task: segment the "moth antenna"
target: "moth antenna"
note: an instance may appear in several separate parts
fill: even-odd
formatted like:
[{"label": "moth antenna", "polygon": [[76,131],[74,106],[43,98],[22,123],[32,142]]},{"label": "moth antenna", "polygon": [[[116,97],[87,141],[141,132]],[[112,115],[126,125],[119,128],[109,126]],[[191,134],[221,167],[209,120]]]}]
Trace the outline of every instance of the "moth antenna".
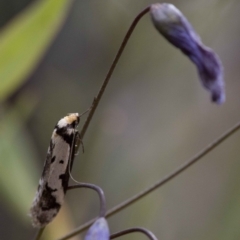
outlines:
[{"label": "moth antenna", "polygon": [[91,110],[91,106],[89,109],[84,112],[80,115],[79,114],[79,118],[87,113]]}]

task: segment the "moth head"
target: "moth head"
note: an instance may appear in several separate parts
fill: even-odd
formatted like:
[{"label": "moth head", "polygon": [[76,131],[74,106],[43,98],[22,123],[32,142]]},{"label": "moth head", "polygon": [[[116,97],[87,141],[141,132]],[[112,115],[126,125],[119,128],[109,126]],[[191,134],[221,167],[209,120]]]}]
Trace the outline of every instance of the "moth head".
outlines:
[{"label": "moth head", "polygon": [[69,114],[60,120],[57,124],[58,127],[60,128],[69,127],[76,128],[78,126],[80,119],[79,114],[77,113],[71,113]]},{"label": "moth head", "polygon": [[65,119],[68,124],[69,125],[73,127],[74,128],[76,128],[78,125],[80,121],[80,118],[78,113],[72,113],[68,114],[65,118]]}]

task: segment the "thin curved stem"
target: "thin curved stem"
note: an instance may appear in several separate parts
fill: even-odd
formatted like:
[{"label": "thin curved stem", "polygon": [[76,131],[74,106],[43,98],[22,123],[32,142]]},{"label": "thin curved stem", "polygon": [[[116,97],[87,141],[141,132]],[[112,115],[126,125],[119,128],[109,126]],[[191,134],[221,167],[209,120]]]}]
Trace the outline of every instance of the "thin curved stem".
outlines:
[{"label": "thin curved stem", "polygon": [[69,186],[68,186],[67,190],[70,190],[78,188],[88,188],[93,190],[96,191],[99,197],[100,202],[100,206],[99,217],[105,217],[106,213],[106,202],[104,193],[102,189],[98,186],[93,184],[87,183],[80,183],[75,185]]},{"label": "thin curved stem", "polygon": [[[236,125],[231,128],[218,138],[215,140],[201,151],[192,158],[183,164],[174,171],[168,175],[161,179],[151,186],[142,191],[130,198],[109,210],[106,214],[106,218],[118,212],[132,204],[138,200],[139,200],[148,194],[152,192],[168,182],[177,176],[206,155],[218,146],[224,141],[240,129],[240,123],[239,121]],[[96,219],[92,219],[74,230],[70,233],[59,239],[60,240],[65,240],[70,238],[76,235],[85,230],[91,226],[95,220]]]},{"label": "thin curved stem", "polygon": [[45,227],[41,228],[40,228],[35,236],[34,240],[39,240],[41,237],[45,228]]},{"label": "thin curved stem", "polygon": [[113,239],[118,237],[121,236],[131,233],[140,232],[144,234],[151,240],[158,240],[156,236],[150,231],[147,229],[139,227],[134,227],[136,228],[132,228],[128,229],[115,233],[110,236],[110,239]]},{"label": "thin curved stem", "polygon": [[118,51],[115,57],[103,83],[97,95],[97,97],[95,97],[92,103],[91,109],[89,114],[80,133],[80,136],[82,140],[83,138],[96,109],[98,105],[105,90],[108,83],[117,64],[129,39],[130,39],[131,35],[140,19],[150,10],[150,7],[147,7],[139,13],[132,23],[126,34]]},{"label": "thin curved stem", "polygon": [[187,169],[206,155],[228,138],[233,134],[240,129],[240,122],[238,122],[235,126],[231,128],[218,138],[215,140],[202,150],[193,157],[181,165],[176,169],[169,174],[164,177],[151,186],[147,188],[130,198],[115,207],[114,207],[108,211],[107,212],[106,216],[108,217],[120,211],[150,193],[168,182],[174,178]]}]

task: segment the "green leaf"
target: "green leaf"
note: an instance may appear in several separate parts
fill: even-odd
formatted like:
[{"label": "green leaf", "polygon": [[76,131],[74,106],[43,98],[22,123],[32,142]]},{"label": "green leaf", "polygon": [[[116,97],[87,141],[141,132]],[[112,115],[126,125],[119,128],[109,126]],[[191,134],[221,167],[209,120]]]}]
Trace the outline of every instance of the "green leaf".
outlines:
[{"label": "green leaf", "polygon": [[4,100],[12,93],[24,83],[29,75],[30,75],[41,59],[56,35],[66,17],[67,13],[72,2],[71,0],[41,0],[37,1],[16,17],[4,28],[0,34],[0,90],[0,102]]},{"label": "green leaf", "polygon": [[19,217],[23,223],[25,221],[31,222],[27,216],[37,185],[37,168],[34,161],[37,157],[33,143],[33,141],[24,127],[26,120],[28,119],[36,105],[36,100],[32,97],[30,102],[29,98],[22,101],[24,104],[24,108],[18,104],[6,113],[3,118],[0,119],[0,129],[1,133],[0,138],[0,184],[2,204],[5,204],[7,208],[15,217]]}]

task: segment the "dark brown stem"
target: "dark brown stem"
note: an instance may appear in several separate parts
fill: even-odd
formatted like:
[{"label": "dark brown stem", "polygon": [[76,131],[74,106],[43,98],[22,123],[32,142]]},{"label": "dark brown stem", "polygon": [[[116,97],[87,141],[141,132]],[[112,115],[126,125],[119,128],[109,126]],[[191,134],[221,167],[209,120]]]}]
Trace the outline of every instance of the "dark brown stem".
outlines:
[{"label": "dark brown stem", "polygon": [[[165,184],[171,180],[184,171],[192,165],[198,161],[210,152],[233,134],[240,129],[240,122],[235,125],[235,126],[231,128],[221,136],[214,141],[197,154],[194,157],[187,161],[179,167],[174,171],[165,177],[161,179],[151,186],[125,201],[113,208],[108,211],[107,212],[106,217],[108,217],[120,211],[130,205],[139,200],[148,194]],[[62,238],[58,239],[61,240],[65,240],[70,238],[76,235],[90,227],[96,219],[93,219],[80,226]]]},{"label": "dark brown stem", "polygon": [[100,200],[100,208],[99,217],[105,217],[106,213],[106,202],[104,193],[102,189],[98,186],[93,184],[87,183],[80,183],[75,185],[69,186],[68,186],[67,190],[70,190],[78,188],[88,188],[93,190],[97,192]]},{"label": "dark brown stem", "polygon": [[110,236],[110,239],[113,239],[118,237],[121,236],[131,233],[138,232],[140,232],[144,234],[151,240],[158,240],[154,234],[150,231],[144,228],[136,227],[134,228],[127,229],[116,233],[115,233]]},{"label": "dark brown stem", "polygon": [[82,140],[83,138],[96,109],[99,103],[104,92],[109,81],[116,66],[131,35],[140,19],[150,10],[150,7],[147,7],[137,15],[137,16],[132,23],[124,38],[120,47],[110,68],[102,85],[97,95],[97,97],[95,97],[92,103],[91,109],[89,114],[80,133],[80,136]]}]

